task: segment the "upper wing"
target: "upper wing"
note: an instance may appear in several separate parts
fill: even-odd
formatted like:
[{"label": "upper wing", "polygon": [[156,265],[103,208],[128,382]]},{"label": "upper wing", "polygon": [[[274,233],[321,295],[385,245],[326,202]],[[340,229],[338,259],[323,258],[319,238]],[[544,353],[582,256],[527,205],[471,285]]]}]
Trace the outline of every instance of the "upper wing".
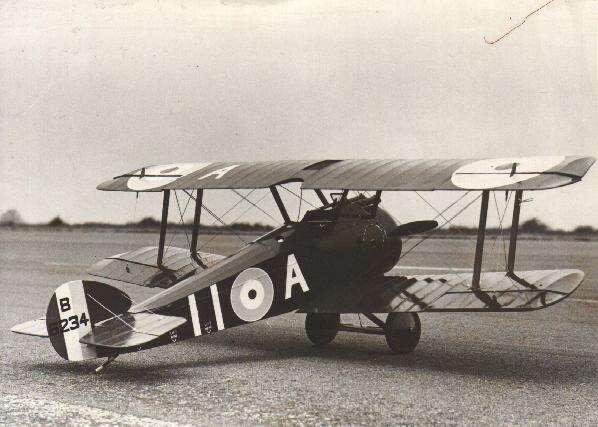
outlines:
[{"label": "upper wing", "polygon": [[350,287],[336,286],[314,295],[311,301],[300,311],[307,312],[359,313],[474,311],[528,311],[544,308],[564,299],[577,288],[584,278],[584,273],[578,270],[536,270],[516,272],[517,280],[501,272],[483,272],[480,281],[480,290],[472,289],[472,273],[457,274],[400,276],[385,276],[363,283],[354,284]]},{"label": "upper wing", "polygon": [[311,165],[314,161],[280,161],[276,162],[228,162],[206,163],[186,163],[148,166],[116,177],[99,185],[97,189],[112,191],[157,191],[167,189],[190,189],[211,188],[230,189],[265,188],[282,182],[295,181],[302,181],[306,174],[304,169]]},{"label": "upper wing", "polygon": [[199,163],[189,163],[149,166],[116,177],[99,185],[97,189],[115,191],[157,191],[169,189],[234,189],[263,188],[291,181],[301,181],[305,189],[380,190],[390,191],[435,190],[536,190],[553,188],[571,184],[580,180],[595,161],[593,157],[565,156],[549,156],[545,157],[517,157],[486,159],[443,159],[345,160],[301,161]]}]

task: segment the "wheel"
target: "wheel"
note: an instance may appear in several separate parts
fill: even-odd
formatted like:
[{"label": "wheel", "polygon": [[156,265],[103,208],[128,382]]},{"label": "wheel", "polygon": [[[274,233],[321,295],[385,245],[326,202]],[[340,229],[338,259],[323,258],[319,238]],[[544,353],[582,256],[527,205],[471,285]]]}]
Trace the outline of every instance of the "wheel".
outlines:
[{"label": "wheel", "polygon": [[387,343],[391,350],[396,353],[401,354],[411,353],[416,347],[419,341],[421,333],[421,323],[419,317],[416,313],[390,313],[386,319],[385,334]]},{"label": "wheel", "polygon": [[331,342],[338,333],[340,321],[340,315],[336,313],[308,313],[305,322],[305,327],[307,336],[312,343],[317,346],[322,346]]}]

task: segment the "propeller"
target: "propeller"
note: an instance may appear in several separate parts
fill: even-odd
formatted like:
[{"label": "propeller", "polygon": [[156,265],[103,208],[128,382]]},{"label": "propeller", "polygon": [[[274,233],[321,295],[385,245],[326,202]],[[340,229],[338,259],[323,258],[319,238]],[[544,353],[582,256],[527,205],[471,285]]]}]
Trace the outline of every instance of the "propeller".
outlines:
[{"label": "propeller", "polygon": [[438,222],[431,220],[429,221],[416,221],[403,224],[398,226],[393,230],[391,234],[397,236],[401,237],[408,236],[414,234],[418,234],[427,232],[434,229],[438,226]]}]

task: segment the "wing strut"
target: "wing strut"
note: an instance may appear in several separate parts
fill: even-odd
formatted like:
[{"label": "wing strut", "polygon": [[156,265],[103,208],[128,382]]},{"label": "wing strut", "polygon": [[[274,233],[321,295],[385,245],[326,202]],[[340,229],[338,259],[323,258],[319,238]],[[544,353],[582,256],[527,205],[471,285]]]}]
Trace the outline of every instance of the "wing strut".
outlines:
[{"label": "wing strut", "polygon": [[510,237],[508,258],[506,276],[525,287],[533,290],[537,289],[537,286],[518,276],[514,271],[516,250],[520,215],[520,206],[521,208],[523,190],[516,190],[513,210],[511,230],[510,231]]},{"label": "wing strut", "polygon": [[315,189],[314,191],[323,205],[323,206],[327,206],[329,203],[326,197],[322,191],[321,189]]},{"label": "wing strut", "polygon": [[158,250],[157,261],[157,265],[160,269],[164,268],[162,264],[164,252],[165,240],[166,232],[168,217],[169,204],[170,196],[170,190],[164,190],[163,199],[162,216]]},{"label": "wing strut", "polygon": [[284,224],[289,224],[291,221],[287,211],[276,188],[276,186],[272,186],[271,185],[270,190],[277,205],[284,220]]},{"label": "wing strut", "polygon": [[203,189],[198,189],[197,194],[195,200],[195,207],[194,220],[192,232],[191,243],[190,251],[191,257],[198,265],[205,269],[207,267],[201,258],[197,254],[197,246],[201,215],[203,199]]},{"label": "wing strut", "polygon": [[514,274],[514,270],[516,250],[518,233],[520,213],[520,206],[521,208],[523,190],[516,190],[515,195],[512,218],[512,223],[510,231],[510,237],[508,259],[507,269],[507,273],[510,275]]},{"label": "wing strut", "polygon": [[483,257],[484,242],[486,231],[486,224],[488,208],[489,194],[489,190],[483,190],[482,195],[481,206],[478,230],[476,248],[472,281],[472,288],[480,290],[480,280]]}]

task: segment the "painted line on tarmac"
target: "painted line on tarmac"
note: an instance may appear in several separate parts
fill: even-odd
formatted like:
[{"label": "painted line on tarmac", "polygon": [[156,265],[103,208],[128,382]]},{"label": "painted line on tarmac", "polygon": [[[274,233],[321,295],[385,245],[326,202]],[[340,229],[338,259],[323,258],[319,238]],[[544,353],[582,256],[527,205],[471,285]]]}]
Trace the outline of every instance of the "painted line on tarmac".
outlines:
[{"label": "painted line on tarmac", "polygon": [[590,299],[574,298],[568,297],[570,298],[567,298],[568,301],[579,302],[583,303],[598,304],[598,300]]},{"label": "painted line on tarmac", "polygon": [[178,424],[162,420],[120,413],[109,410],[82,405],[66,403],[30,396],[3,394],[0,399],[0,422],[11,424],[15,423],[24,424],[34,423],[45,424],[94,425],[99,424],[103,425],[164,426],[177,426]]},{"label": "painted line on tarmac", "polygon": [[79,264],[75,263],[59,262],[50,261],[45,263],[45,265],[49,266],[58,267],[87,267],[90,265],[86,264]]}]

